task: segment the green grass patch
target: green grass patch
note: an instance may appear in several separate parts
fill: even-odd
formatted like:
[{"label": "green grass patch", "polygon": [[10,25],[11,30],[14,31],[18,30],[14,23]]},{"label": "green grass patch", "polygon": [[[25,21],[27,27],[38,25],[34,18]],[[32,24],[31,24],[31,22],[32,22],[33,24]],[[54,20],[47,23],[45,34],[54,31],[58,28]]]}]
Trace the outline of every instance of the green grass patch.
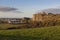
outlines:
[{"label": "green grass patch", "polygon": [[42,28],[44,27],[39,28],[35,28],[23,29],[10,30],[0,30],[0,40],[60,40],[60,26],[57,26],[53,27],[46,27]]}]

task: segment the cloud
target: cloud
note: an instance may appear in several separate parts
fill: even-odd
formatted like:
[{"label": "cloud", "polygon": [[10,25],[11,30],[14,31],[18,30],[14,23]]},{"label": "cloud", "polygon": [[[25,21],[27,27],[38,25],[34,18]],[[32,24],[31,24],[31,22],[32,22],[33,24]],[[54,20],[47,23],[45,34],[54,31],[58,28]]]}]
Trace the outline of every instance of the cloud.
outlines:
[{"label": "cloud", "polygon": [[18,13],[22,13],[20,10],[19,12],[17,8],[7,7],[3,7],[5,6],[1,7],[0,5],[0,12],[13,12]]},{"label": "cloud", "polygon": [[54,14],[59,13],[60,13],[60,8],[51,8],[47,9],[41,10],[48,13],[56,13]]}]

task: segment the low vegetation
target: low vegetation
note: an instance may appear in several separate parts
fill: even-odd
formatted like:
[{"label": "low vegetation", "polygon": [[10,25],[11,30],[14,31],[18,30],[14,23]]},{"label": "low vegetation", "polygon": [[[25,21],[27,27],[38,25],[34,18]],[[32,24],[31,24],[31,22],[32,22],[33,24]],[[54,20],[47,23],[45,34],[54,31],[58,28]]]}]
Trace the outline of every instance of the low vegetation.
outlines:
[{"label": "low vegetation", "polygon": [[35,28],[23,29],[17,29],[13,30],[15,29],[9,30],[0,30],[0,40],[60,40],[60,26],[53,26],[55,27],[52,26],[50,27],[46,27],[42,28],[44,27],[39,28]]},{"label": "low vegetation", "polygon": [[0,24],[0,29],[19,29],[24,28],[28,28],[27,24]]}]

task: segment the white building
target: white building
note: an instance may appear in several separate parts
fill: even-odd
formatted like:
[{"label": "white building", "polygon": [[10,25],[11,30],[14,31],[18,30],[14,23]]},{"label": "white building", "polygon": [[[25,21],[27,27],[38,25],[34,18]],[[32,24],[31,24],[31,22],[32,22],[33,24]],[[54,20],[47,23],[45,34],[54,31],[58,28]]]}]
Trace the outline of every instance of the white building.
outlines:
[{"label": "white building", "polygon": [[8,22],[9,23],[13,24],[17,24],[22,23],[21,19],[15,19],[17,18],[13,19],[9,19]]}]

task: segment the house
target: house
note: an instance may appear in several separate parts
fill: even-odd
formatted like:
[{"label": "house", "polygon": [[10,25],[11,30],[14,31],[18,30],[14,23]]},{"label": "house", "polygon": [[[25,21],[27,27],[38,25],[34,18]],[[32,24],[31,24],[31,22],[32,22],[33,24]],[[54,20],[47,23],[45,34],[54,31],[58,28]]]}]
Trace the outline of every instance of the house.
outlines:
[{"label": "house", "polygon": [[22,19],[12,18],[14,19],[10,19],[9,18],[8,23],[13,24],[18,24],[22,23],[21,20]]},{"label": "house", "polygon": [[35,21],[39,21],[37,22],[42,21],[43,21],[44,17],[47,17],[45,13],[36,13],[38,14],[33,14],[32,20]]},{"label": "house", "polygon": [[27,17],[23,17],[25,18],[0,18],[0,21],[2,21],[2,23],[6,23],[15,24],[19,24],[26,23],[31,19]]},{"label": "house", "polygon": [[31,19],[32,18],[25,17],[23,18],[22,19],[22,23],[28,23]]},{"label": "house", "polygon": [[25,17],[23,18],[12,18],[8,20],[8,23],[13,24],[18,24],[27,23],[29,19],[30,21],[30,18]]}]

